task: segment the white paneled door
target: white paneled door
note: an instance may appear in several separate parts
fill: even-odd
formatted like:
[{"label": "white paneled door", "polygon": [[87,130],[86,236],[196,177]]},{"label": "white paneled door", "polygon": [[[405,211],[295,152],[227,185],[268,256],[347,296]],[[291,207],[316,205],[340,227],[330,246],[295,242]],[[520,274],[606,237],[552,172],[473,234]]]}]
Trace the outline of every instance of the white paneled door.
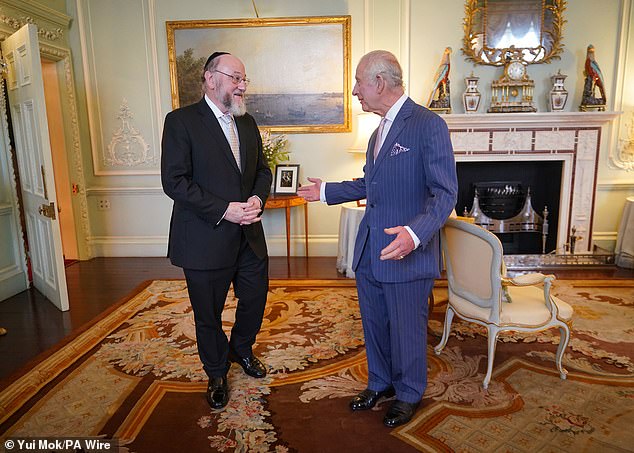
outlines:
[{"label": "white paneled door", "polygon": [[69,306],[64,268],[63,253],[56,198],[52,160],[45,104],[44,91],[36,25],[27,24],[2,42],[2,53],[8,68],[7,88],[15,141],[24,211],[25,215],[34,286],[62,311],[68,310]]}]

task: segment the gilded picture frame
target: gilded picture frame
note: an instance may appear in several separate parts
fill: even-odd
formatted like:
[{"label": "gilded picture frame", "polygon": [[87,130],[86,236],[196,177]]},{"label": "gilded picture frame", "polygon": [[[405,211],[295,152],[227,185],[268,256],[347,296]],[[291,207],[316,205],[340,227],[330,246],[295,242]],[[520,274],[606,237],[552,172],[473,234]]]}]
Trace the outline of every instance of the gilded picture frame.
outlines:
[{"label": "gilded picture frame", "polygon": [[326,133],[351,131],[351,91],[350,86],[351,16],[320,16],[255,19],[166,21],[172,108],[197,102],[202,96],[201,85],[202,68],[208,56],[215,51],[225,51],[233,54],[244,62],[250,83],[246,92],[247,111],[254,116],[259,126],[277,133]]}]

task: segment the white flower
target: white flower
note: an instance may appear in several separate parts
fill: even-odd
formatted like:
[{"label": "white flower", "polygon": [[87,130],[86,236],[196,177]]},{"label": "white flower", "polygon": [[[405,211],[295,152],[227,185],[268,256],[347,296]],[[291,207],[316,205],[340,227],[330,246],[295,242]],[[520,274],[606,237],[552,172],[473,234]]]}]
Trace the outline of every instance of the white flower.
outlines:
[{"label": "white flower", "polygon": [[269,130],[265,129],[260,131],[263,145],[263,152],[271,169],[274,169],[276,165],[284,161],[290,160],[289,151],[285,149],[288,143],[286,135],[280,135],[272,136]]}]

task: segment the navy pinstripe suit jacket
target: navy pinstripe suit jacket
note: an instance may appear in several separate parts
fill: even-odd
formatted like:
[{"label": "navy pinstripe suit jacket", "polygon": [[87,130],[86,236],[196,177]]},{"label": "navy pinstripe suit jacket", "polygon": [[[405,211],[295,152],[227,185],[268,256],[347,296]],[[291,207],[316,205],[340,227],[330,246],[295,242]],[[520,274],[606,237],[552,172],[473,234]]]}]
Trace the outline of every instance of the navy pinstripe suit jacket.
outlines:
[{"label": "navy pinstripe suit jacket", "polygon": [[[369,141],[363,178],[337,183],[327,183],[325,192],[327,204],[336,204],[366,198],[367,202],[365,214],[360,224],[355,245],[353,269],[357,269],[361,253],[366,245],[371,254],[373,275],[380,282],[403,282],[439,276],[439,255],[438,232],[455,206],[457,193],[457,180],[453,151],[446,123],[442,118],[408,98],[399,111],[382,146],[376,162],[372,161],[376,130]],[[421,241],[421,245],[403,260],[379,260],[380,251],[396,237],[385,233],[383,229],[400,225],[409,226]]]}]

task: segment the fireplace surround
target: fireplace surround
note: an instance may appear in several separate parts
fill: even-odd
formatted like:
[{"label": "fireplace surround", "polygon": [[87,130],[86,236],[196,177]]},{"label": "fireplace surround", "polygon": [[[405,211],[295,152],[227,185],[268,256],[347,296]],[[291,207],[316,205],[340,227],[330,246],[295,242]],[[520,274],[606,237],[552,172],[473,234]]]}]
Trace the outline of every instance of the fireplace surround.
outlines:
[{"label": "fireplace surround", "polygon": [[[513,162],[561,162],[561,180],[559,194],[558,219],[556,223],[551,220],[549,232],[558,251],[563,251],[570,238],[572,227],[577,233],[575,253],[589,253],[592,246],[592,227],[596,188],[598,161],[600,152],[602,128],[619,115],[619,112],[549,112],[541,113],[451,114],[442,116],[448,125],[457,163],[466,162],[506,163]],[[535,205],[535,209],[540,213],[544,206]],[[506,179],[502,167],[499,179]],[[458,205],[460,214],[463,207]]]}]

